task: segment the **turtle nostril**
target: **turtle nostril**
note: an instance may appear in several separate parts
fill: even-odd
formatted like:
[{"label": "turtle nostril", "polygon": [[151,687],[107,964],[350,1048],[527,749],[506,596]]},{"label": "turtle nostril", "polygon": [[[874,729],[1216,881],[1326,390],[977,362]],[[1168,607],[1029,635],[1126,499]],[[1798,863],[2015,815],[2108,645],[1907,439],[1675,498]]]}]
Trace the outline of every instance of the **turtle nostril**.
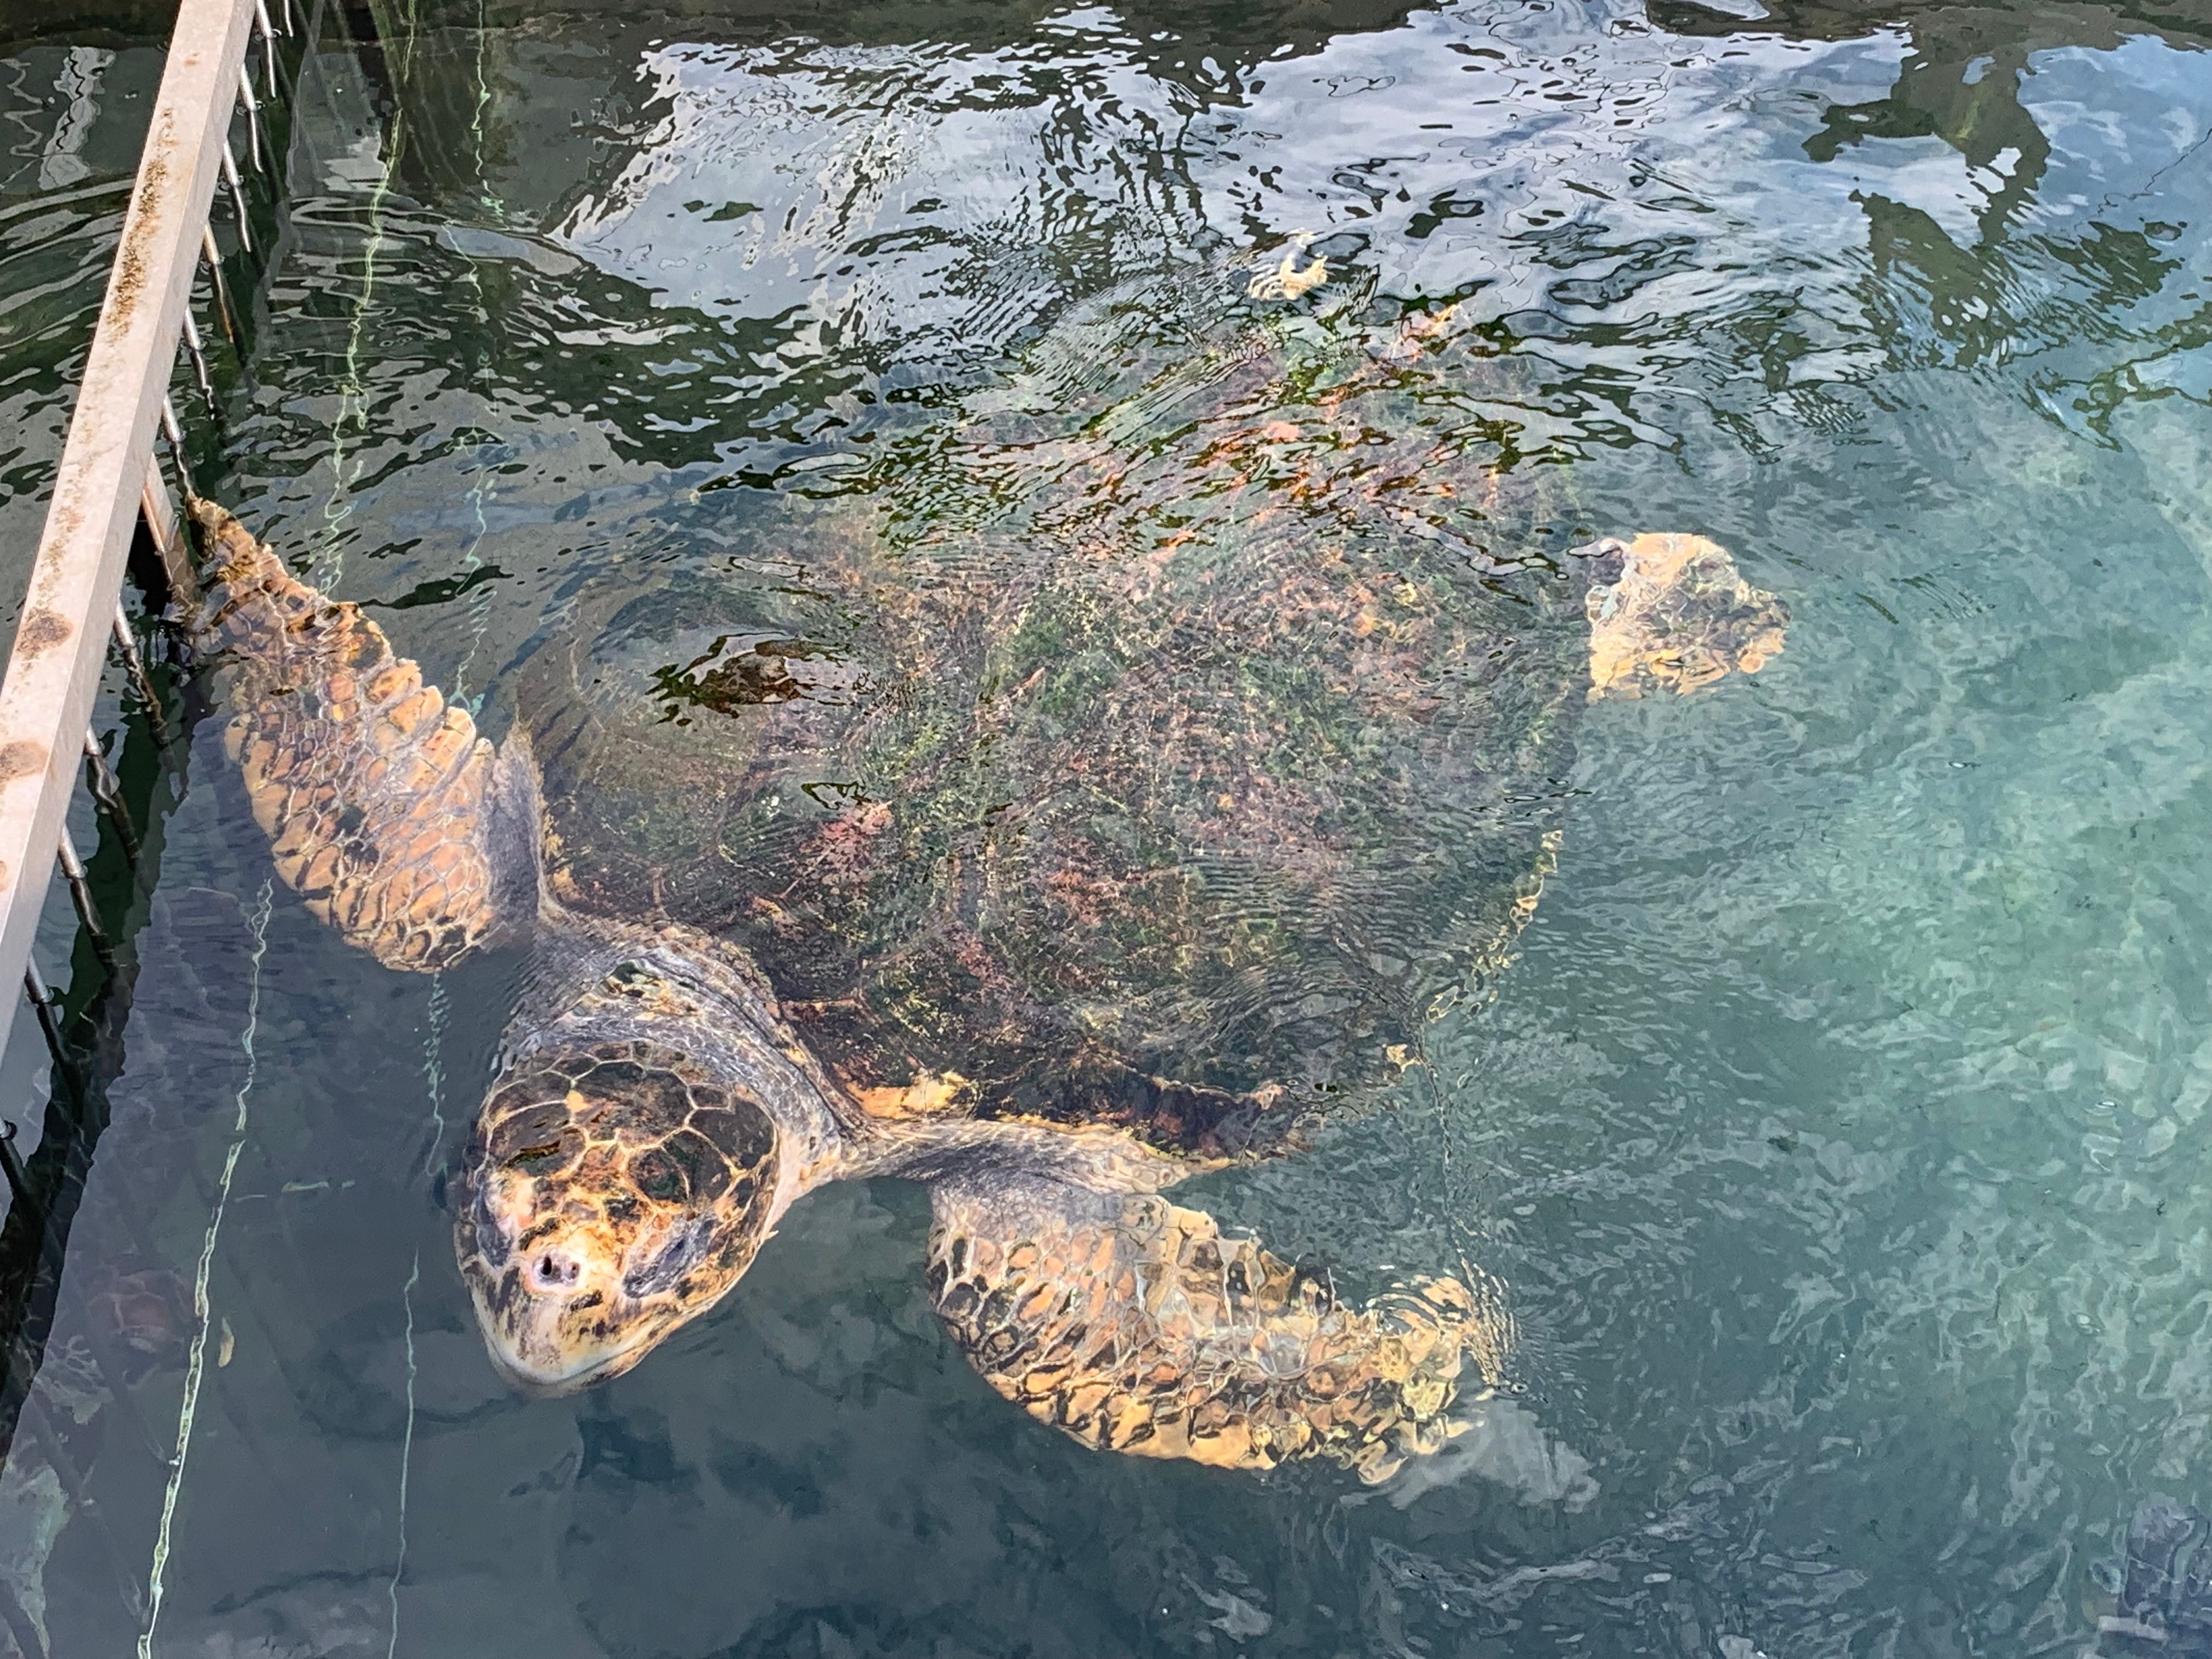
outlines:
[{"label": "turtle nostril", "polygon": [[564,1292],[574,1289],[580,1279],[582,1265],[577,1257],[564,1251],[549,1249],[539,1251],[533,1259],[528,1277],[528,1283],[533,1291],[546,1293]]}]

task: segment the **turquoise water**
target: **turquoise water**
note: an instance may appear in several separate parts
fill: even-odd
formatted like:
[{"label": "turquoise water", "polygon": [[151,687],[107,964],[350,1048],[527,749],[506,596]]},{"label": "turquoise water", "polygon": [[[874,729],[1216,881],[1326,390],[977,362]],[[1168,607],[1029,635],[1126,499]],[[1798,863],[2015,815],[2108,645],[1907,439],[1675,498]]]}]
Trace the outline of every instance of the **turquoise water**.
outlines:
[{"label": "turquoise water", "polygon": [[[1796,613],[1784,656],[1693,699],[1604,705],[1585,721],[1560,866],[1491,1006],[1431,1032],[1429,1065],[1306,1157],[1205,1180],[1205,1204],[1351,1279],[1479,1265],[1504,1283],[1521,1335],[1503,1388],[1449,1450],[1376,1489],[1320,1468],[1255,1477],[1090,1454],[992,1396],[941,1334],[920,1282],[927,1198],[890,1182],[810,1197],[727,1301],[623,1379],[570,1401],[517,1398],[489,1370],[453,1263],[443,1189],[512,994],[513,963],[404,979],[338,945],[270,877],[210,722],[197,728],[137,945],[144,966],[33,1396],[0,1483],[0,1578],[56,1653],[279,1655],[1424,1654],[2073,1654],[2093,1645],[2129,1515],[2154,1490],[2212,1504],[2208,1104],[2212,1104],[2212,39],[2177,15],[2122,9],[1492,3],[1401,11],[845,9],[714,18],[606,9],[397,17],[366,64],[331,34],[303,82],[289,215],[244,362],[219,352],[225,422],[198,435],[213,489],[487,714],[597,584],[757,558],[793,503],[877,485],[872,457],[950,420],[1018,374],[1079,300],[1200,258],[1259,261],[1310,231],[1364,318],[1457,304],[1504,353],[1488,408],[1528,453],[1570,462],[1577,509],[1595,527],[1708,533]],[[0,542],[26,564],[159,56],[91,34],[0,58]],[[10,1046],[10,1102],[43,1099],[27,1021]],[[56,902],[40,960],[68,981],[67,907]]]}]

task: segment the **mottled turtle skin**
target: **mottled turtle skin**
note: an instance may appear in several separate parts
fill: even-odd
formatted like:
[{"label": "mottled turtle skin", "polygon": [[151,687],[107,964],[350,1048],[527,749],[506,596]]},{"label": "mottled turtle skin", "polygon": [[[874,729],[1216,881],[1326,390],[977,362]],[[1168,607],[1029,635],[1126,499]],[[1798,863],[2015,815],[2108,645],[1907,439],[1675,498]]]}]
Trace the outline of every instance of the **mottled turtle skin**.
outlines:
[{"label": "mottled turtle skin", "polygon": [[496,751],[360,615],[306,588],[220,508],[196,508],[222,559],[206,631],[226,660],[231,745],[284,879],[343,933],[394,967],[433,970],[482,945],[519,943],[537,959],[463,1169],[456,1243],[495,1360],[526,1385],[566,1388],[620,1370],[729,1289],[793,1200],[830,1178],[891,1172],[927,1182],[937,1214],[928,1281],[949,1329],[994,1389],[1090,1444],[1253,1468],[1319,1452],[1374,1478],[1439,1440],[1467,1358],[1493,1368],[1508,1336],[1494,1302],[1448,1279],[1415,1284],[1362,1308],[1157,1194],[1193,1172],[1295,1146],[1304,1126],[1416,1057],[1424,1024],[1480,992],[1506,960],[1558,848],[1576,725],[1593,701],[1757,669],[1780,647],[1786,612],[1698,537],[1576,542],[1550,468],[1516,462],[1487,345],[1449,315],[1363,329],[1287,261],[1280,286],[1201,269],[1096,301],[1035,352],[1027,374],[881,459],[854,486],[759,526],[739,557],[647,582],[614,569],[515,679],[515,726]]}]

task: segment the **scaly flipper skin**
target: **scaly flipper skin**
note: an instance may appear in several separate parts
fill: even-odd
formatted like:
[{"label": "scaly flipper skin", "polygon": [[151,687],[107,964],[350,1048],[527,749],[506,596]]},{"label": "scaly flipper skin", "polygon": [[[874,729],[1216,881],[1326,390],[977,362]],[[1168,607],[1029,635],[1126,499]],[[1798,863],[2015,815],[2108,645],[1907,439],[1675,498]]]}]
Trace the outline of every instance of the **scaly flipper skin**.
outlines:
[{"label": "scaly flipper skin", "polygon": [[1685,534],[1644,534],[1628,542],[1600,543],[1583,552],[1620,558],[1620,576],[1612,584],[1593,586],[1586,599],[1590,623],[1590,701],[1638,698],[1650,687],[1686,694],[1734,672],[1755,673],[1783,648],[1790,611],[1780,599],[1744,580],[1728,550],[1706,538]]},{"label": "scaly flipper skin", "polygon": [[233,711],[225,735],[227,751],[240,769],[257,822],[270,837],[276,871],[315,915],[387,967],[427,972],[445,968],[489,939],[526,924],[536,910],[538,823],[534,775],[526,752],[496,756],[465,709],[449,706],[354,604],[335,604],[290,576],[275,554],[218,505],[196,499],[191,509],[214,560],[200,638],[222,655],[224,702]]},{"label": "scaly flipper skin", "polygon": [[936,1309],[972,1363],[996,1392],[1091,1448],[1253,1470],[1318,1455],[1376,1482],[1455,1431],[1446,1414],[1470,1358],[1498,1355],[1505,1334],[1457,1281],[1431,1279],[1358,1310],[1339,1305],[1328,1288],[1248,1239],[1224,1237],[1212,1217],[1152,1195],[1104,1194],[1049,1182],[1019,1181],[995,1187],[956,1181],[939,1184],[927,1279]]}]

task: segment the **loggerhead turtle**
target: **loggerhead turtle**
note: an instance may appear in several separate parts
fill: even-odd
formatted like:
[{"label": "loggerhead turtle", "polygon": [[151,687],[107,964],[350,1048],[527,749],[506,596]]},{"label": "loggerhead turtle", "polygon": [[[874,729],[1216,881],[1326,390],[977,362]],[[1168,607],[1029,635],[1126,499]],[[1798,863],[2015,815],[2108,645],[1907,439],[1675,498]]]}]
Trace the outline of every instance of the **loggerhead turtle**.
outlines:
[{"label": "loggerhead turtle", "polygon": [[1502,965],[1552,864],[1577,718],[1601,697],[1693,688],[1778,652],[1787,613],[1710,540],[1664,535],[1545,550],[1543,467],[1511,465],[1514,428],[1479,396],[1500,364],[1486,336],[1433,316],[1370,334],[1210,272],[1108,296],[1037,349],[1029,374],[885,462],[857,500],[868,527],[747,560],[749,586],[694,572],[656,590],[611,584],[516,676],[514,728],[495,748],[353,605],[329,602],[218,507],[193,507],[219,567],[204,622],[232,708],[227,740],[283,880],[343,936],[392,968],[434,972],[488,946],[533,953],[454,1191],[457,1253],[493,1359],[519,1386],[562,1391],[617,1374],[731,1290],[793,1202],[829,1181],[888,1175],[926,1182],[934,1206],[927,1285],[950,1334],[994,1390],[1091,1446],[1254,1468],[1318,1454],[1374,1480],[1443,1439],[1462,1366],[1497,1364],[1501,1317],[1462,1283],[1428,1279],[1352,1306],[1322,1279],[1160,1194],[1194,1173],[1294,1148],[1305,1127],[1414,1059],[1424,1024],[1480,990]]}]

